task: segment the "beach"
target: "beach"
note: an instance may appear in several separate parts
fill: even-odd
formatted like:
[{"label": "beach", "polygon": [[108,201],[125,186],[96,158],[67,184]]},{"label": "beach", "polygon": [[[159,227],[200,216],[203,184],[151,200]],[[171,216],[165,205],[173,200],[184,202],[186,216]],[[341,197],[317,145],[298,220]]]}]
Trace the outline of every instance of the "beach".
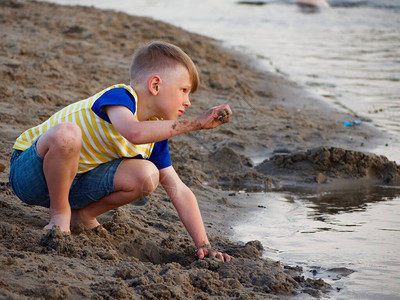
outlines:
[{"label": "beach", "polygon": [[[0,4],[2,21],[0,107],[0,159],[1,253],[0,296],[13,299],[180,299],[263,299],[303,293],[315,297],[331,291],[324,281],[305,278],[298,266],[287,266],[262,257],[263,245],[257,241],[242,243],[232,242],[230,223],[243,221],[247,193],[280,189],[293,184],[308,186],[365,181],[399,184],[400,167],[384,157],[370,153],[370,149],[389,143],[389,137],[365,123],[348,127],[343,125],[344,120],[354,120],[355,116],[333,108],[285,77],[259,69],[253,60],[224,47],[217,41],[150,18],[130,16],[124,13],[77,6],[61,6],[48,3],[25,1],[4,1]],[[111,85],[119,83],[129,84],[129,66],[134,49],[151,40],[163,40],[177,45],[190,55],[200,71],[201,87],[191,98],[192,105],[183,118],[194,117],[211,107],[228,103],[234,112],[231,122],[212,130],[193,132],[170,139],[170,148],[173,165],[182,179],[196,194],[211,242],[216,248],[236,257],[232,262],[224,263],[214,259],[197,260],[194,246],[163,190],[159,188],[141,205],[128,205],[103,215],[98,219],[103,226],[94,230],[74,228],[71,236],[61,234],[60,230],[41,231],[48,221],[48,209],[24,205],[12,192],[8,183],[9,162],[14,141],[24,130],[40,123],[66,105],[88,97]]]}]

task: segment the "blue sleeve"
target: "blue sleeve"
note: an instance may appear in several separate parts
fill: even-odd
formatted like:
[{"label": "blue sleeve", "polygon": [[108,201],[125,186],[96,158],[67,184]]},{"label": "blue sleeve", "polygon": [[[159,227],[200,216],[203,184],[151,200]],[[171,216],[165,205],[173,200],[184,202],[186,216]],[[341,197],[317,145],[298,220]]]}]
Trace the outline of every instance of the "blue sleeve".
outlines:
[{"label": "blue sleeve", "polygon": [[165,141],[156,142],[154,146],[153,150],[149,158],[149,160],[155,164],[158,169],[162,169],[168,167],[172,165],[169,150],[168,144],[168,140],[163,140]]},{"label": "blue sleeve", "polygon": [[109,117],[102,111],[102,107],[109,105],[121,105],[126,107],[131,110],[134,115],[136,108],[136,103],[134,98],[132,94],[124,88],[113,88],[105,93],[96,100],[92,107],[93,112],[98,116],[111,124]]}]

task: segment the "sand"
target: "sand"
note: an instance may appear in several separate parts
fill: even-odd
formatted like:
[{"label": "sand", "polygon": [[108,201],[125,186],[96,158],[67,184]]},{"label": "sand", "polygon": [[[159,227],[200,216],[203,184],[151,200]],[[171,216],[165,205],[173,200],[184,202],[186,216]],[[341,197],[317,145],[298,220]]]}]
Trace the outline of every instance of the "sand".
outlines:
[{"label": "sand", "polygon": [[[399,167],[385,158],[367,152],[378,144],[385,144],[387,138],[367,123],[350,127],[343,126],[343,121],[358,118],[332,108],[297,84],[281,76],[258,69],[253,61],[221,46],[219,42],[149,18],[144,18],[86,7],[68,7],[39,2],[3,0],[0,4],[1,36],[0,45],[1,74],[0,89],[0,266],[0,297],[11,299],[263,299],[305,293],[316,297],[330,291],[330,286],[321,280],[304,279],[300,266],[288,266],[262,257],[264,247],[257,240],[246,243],[233,240],[231,224],[246,221],[246,201],[251,191],[266,192],[292,184],[317,185],[333,184],[338,180],[369,180],[395,184],[399,179]],[[99,219],[102,226],[93,230],[75,228],[69,237],[55,228],[44,234],[41,230],[48,220],[48,209],[24,205],[12,192],[8,183],[9,161],[14,140],[22,131],[39,123],[64,106],[93,94],[115,83],[129,83],[128,69],[134,49],[149,40],[164,40],[182,47],[195,61],[201,77],[201,88],[191,97],[192,105],[185,117],[196,116],[210,107],[229,103],[234,113],[231,122],[216,129],[188,133],[170,140],[173,164],[183,180],[197,196],[210,239],[215,248],[235,256],[232,262],[226,263],[210,258],[198,260],[195,255],[195,247],[162,189],[158,189],[141,205],[128,205],[102,215]]]}]

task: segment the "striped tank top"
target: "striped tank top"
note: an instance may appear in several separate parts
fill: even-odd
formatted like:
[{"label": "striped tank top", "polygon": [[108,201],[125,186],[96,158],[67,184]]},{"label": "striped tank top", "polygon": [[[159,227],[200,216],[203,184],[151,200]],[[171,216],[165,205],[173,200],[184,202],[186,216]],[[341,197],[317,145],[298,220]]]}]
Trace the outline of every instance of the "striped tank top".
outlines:
[{"label": "striped tank top", "polygon": [[[71,122],[76,124],[82,129],[82,145],[78,169],[78,173],[83,173],[91,170],[103,163],[119,158],[126,157],[135,157],[140,155],[145,159],[149,158],[154,147],[154,143],[138,145],[131,143],[118,133],[112,124],[97,115],[92,109],[92,107],[96,100],[109,90],[116,88],[122,88],[129,92],[135,100],[135,107],[137,107],[137,96],[134,90],[129,86],[122,84],[118,84],[105,89],[89,98],[73,103],[51,116],[48,120],[37,126],[27,130],[18,137],[13,147],[15,149],[24,151],[30,147],[41,135],[55,125],[64,122]],[[136,108],[133,116],[137,117]]]}]

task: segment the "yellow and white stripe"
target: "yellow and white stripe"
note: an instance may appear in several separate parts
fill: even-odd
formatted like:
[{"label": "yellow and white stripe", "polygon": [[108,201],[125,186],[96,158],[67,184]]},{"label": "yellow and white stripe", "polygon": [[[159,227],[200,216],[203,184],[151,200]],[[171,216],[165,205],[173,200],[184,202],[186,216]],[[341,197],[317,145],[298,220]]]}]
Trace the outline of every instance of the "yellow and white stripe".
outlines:
[{"label": "yellow and white stripe", "polygon": [[[129,86],[122,84],[117,84],[106,89],[89,98],[74,103],[57,112],[46,121],[37,126],[27,130],[19,136],[12,148],[24,151],[30,147],[39,136],[55,125],[64,122],[71,122],[76,124],[82,129],[82,145],[78,169],[78,173],[84,173],[94,168],[103,163],[122,157],[134,157],[141,154],[144,159],[149,158],[154,147],[154,143],[136,145],[131,143],[119,134],[112,124],[99,117],[93,112],[91,108],[96,100],[106,92],[114,88],[123,88],[130,92],[134,97],[137,106],[137,96],[134,90]],[[134,116],[137,118],[136,110]]]}]

